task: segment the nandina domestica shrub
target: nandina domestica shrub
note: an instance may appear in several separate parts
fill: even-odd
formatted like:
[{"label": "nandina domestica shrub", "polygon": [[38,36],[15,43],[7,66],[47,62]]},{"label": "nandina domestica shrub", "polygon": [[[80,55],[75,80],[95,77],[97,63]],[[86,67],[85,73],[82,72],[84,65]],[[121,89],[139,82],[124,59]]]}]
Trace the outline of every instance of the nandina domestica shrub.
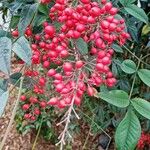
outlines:
[{"label": "nandina domestica shrub", "polygon": [[[72,122],[74,123],[75,118],[79,119],[84,116],[91,118],[85,114],[80,112],[81,107],[87,111],[91,112],[95,116],[101,108],[97,109],[97,105],[103,107],[100,113],[101,117],[105,110],[107,113],[102,122],[105,120],[109,121],[109,125],[112,123],[115,127],[118,126],[115,136],[116,147],[120,150],[127,146],[126,150],[134,150],[139,139],[138,148],[143,148],[148,140],[143,140],[144,135],[142,134],[140,141],[141,127],[134,109],[146,118],[150,119],[150,117],[147,113],[150,108],[150,104],[145,100],[140,98],[132,97],[134,93],[134,87],[137,75],[146,85],[150,86],[150,79],[149,75],[150,71],[147,69],[140,69],[142,63],[148,65],[143,61],[148,55],[138,57],[124,45],[131,42],[132,35],[126,25],[127,20],[123,19],[119,14],[119,9],[111,1],[103,0],[99,1],[85,0],[77,0],[73,1],[65,0],[58,0],[54,1],[48,0],[41,0],[40,3],[33,3],[30,8],[29,3],[22,11],[23,15],[29,9],[33,14],[27,14],[27,18],[24,22],[22,17],[16,27],[12,27],[11,34],[13,38],[14,44],[11,49],[18,55],[15,56],[16,62],[23,64],[31,64],[24,67],[21,75],[28,83],[20,82],[27,85],[19,98],[20,104],[16,118],[16,122],[21,122],[17,127],[20,132],[23,122],[26,122],[27,126],[34,127],[38,130],[37,138],[40,132],[45,132],[44,128],[52,130],[55,123],[60,127],[58,140],[56,145],[62,150],[64,146],[73,136],[71,126]],[[146,14],[139,8],[131,2],[127,5],[125,1],[120,0],[120,3],[129,14],[146,23],[148,22]],[[128,59],[128,55],[122,56],[121,62],[116,52],[122,52],[122,47],[128,51],[137,59],[137,66],[132,60]],[[119,79],[125,76],[122,72],[129,74],[133,74],[131,87],[128,88],[128,83],[122,86]],[[124,108],[124,110],[119,110],[122,116],[127,113],[121,123],[115,122],[117,107]],[[99,125],[94,117],[91,119],[90,132],[93,126],[95,126],[104,132],[107,137],[111,138]],[[108,102],[115,107],[110,106],[106,109],[103,104],[98,102],[98,98]],[[121,68],[121,73],[118,78],[118,70],[113,68],[115,63]],[[45,14],[45,17],[42,21],[42,16],[38,17],[38,11]],[[137,15],[138,10],[142,15],[135,16],[134,7]],[[35,24],[40,24],[38,32]],[[108,149],[110,142],[109,140],[106,149]],[[35,147],[36,139],[33,145],[33,150]],[[105,118],[106,117],[114,115],[112,118]],[[36,5],[38,5],[38,10],[36,13]],[[110,108],[112,115],[107,109]],[[18,74],[15,77],[11,76],[14,80]],[[134,47],[133,43],[130,47]],[[28,45],[28,40],[31,44]],[[49,139],[54,138],[50,136]]]},{"label": "nandina domestica shrub", "polygon": [[[26,68],[25,75],[36,79],[33,89],[33,96],[23,95],[21,97],[22,105],[22,109],[24,112],[24,118],[30,121],[35,121],[41,113],[41,109],[47,109],[47,107],[52,106],[62,109],[67,108],[63,121],[60,123],[65,125],[64,131],[60,135],[58,144],[61,144],[61,148],[65,143],[65,139],[68,133],[68,128],[72,113],[75,113],[76,117],[79,118],[75,110],[74,105],[80,106],[83,100],[83,96],[86,92],[89,96],[93,96],[97,94],[96,87],[103,85],[110,87],[113,87],[116,83],[116,79],[111,71],[110,67],[114,51],[112,47],[113,42],[117,42],[122,46],[130,36],[125,30],[125,20],[114,18],[118,11],[118,9],[114,7],[111,2],[103,1],[100,3],[88,1],[79,1],[76,6],[72,6],[72,2],[67,1],[57,0],[55,5],[50,10],[49,16],[52,21],[58,21],[61,25],[60,30],[58,30],[51,23],[45,22],[43,24],[43,33],[31,36],[26,30],[25,35],[33,37],[31,46],[33,54],[32,57],[32,64],[31,68]],[[41,65],[42,72],[37,70]],[[51,86],[48,91],[47,86],[49,83]],[[44,98],[39,98],[42,94]]]}]

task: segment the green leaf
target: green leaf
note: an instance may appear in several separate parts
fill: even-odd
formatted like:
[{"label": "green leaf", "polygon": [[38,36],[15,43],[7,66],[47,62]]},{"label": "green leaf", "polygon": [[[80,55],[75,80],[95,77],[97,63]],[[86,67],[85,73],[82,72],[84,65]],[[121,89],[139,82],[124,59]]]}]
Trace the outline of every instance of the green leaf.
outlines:
[{"label": "green leaf", "polygon": [[150,70],[146,69],[140,69],[138,72],[138,74],[140,78],[146,85],[150,87]]},{"label": "green leaf", "polygon": [[113,44],[112,47],[115,51],[119,53],[123,53],[123,49],[117,44]]},{"label": "green leaf", "polygon": [[46,15],[49,15],[49,9],[47,5],[41,4],[40,4],[38,8],[39,12],[40,12]]},{"label": "green leaf", "polygon": [[4,92],[0,97],[0,118],[4,110],[7,103],[7,102],[9,95],[8,91]]},{"label": "green leaf", "polygon": [[10,24],[10,28],[13,29],[15,29],[17,26],[19,22],[20,16],[19,16],[15,15],[17,16],[12,16]]},{"label": "green leaf", "polygon": [[21,16],[18,26],[18,28],[20,35],[23,35],[25,30],[26,30],[27,26],[31,23],[32,19],[33,19],[38,7],[38,3],[34,3],[36,4],[28,5],[24,6],[23,10],[22,8]]},{"label": "green leaf", "polygon": [[60,25],[62,24],[56,21],[54,21],[53,24],[58,31],[59,31],[62,25]]},{"label": "green leaf", "polygon": [[119,0],[122,5],[124,6],[129,5],[135,2],[137,0]]},{"label": "green leaf", "polygon": [[8,80],[4,79],[0,79],[0,96],[5,92],[7,91],[8,84]]},{"label": "green leaf", "polygon": [[31,50],[28,40],[23,36],[21,37],[14,43],[13,48],[12,50],[25,62],[29,65],[31,64],[32,51]]},{"label": "green leaf", "polygon": [[139,98],[134,98],[134,100],[133,98],[131,102],[133,106],[142,116],[144,116],[146,118],[150,119],[150,102],[147,101],[143,99]]},{"label": "green leaf", "polygon": [[6,37],[11,38],[11,34],[8,32],[1,29],[0,30],[0,37]]},{"label": "green leaf", "polygon": [[126,60],[124,60],[121,65],[121,69],[126,73],[131,74],[135,72],[136,70],[136,65],[132,60],[128,59]]},{"label": "green leaf", "polygon": [[11,56],[11,52],[12,44],[11,39],[10,39],[6,37],[1,37],[0,40],[0,70],[5,73],[8,74],[10,73],[10,66]]},{"label": "green leaf", "polygon": [[128,106],[129,104],[129,98],[127,93],[121,90],[114,90],[107,92],[103,92],[99,93],[99,97],[109,103],[118,107],[122,107],[123,108]]},{"label": "green leaf", "polygon": [[40,14],[36,15],[36,17],[34,19],[32,24],[34,25],[32,26],[39,26],[48,19],[48,17],[44,15],[38,15]]},{"label": "green leaf", "polygon": [[86,42],[81,38],[80,38],[76,40],[76,45],[80,52],[80,53],[84,55],[88,53],[88,46]]},{"label": "green leaf", "polygon": [[150,31],[150,24],[146,25],[145,25],[142,30],[142,35],[145,35],[149,33]]},{"label": "green leaf", "polygon": [[9,79],[11,84],[15,85],[17,87],[18,86],[19,88],[20,84],[20,79],[22,75],[22,73],[17,72],[13,74],[11,74]]},{"label": "green leaf", "polygon": [[148,18],[145,12],[144,11],[144,10],[133,4],[131,5],[129,5],[125,7],[125,10],[131,15],[143,22],[147,24],[148,24]]},{"label": "green leaf", "polygon": [[116,131],[115,138],[116,146],[118,150],[134,150],[140,137],[141,133],[141,128],[140,123],[137,117],[133,111],[132,110],[128,110],[128,111],[125,117],[121,122],[118,127]]}]

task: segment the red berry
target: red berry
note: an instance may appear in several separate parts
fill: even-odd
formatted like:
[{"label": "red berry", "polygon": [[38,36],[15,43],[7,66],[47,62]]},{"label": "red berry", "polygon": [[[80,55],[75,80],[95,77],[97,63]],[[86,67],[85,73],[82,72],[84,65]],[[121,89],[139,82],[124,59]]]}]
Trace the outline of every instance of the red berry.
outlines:
[{"label": "red berry", "polygon": [[51,98],[48,102],[47,104],[49,105],[53,105],[52,106],[57,104],[58,102],[58,98],[54,97],[55,98]]},{"label": "red berry", "polygon": [[71,72],[73,69],[73,67],[71,63],[67,62],[63,64],[63,68],[65,72]]},{"label": "red berry", "polygon": [[113,7],[111,6],[113,6],[111,2],[107,2],[105,5],[105,10],[108,11]]},{"label": "red berry", "polygon": [[28,119],[26,120],[30,119],[31,115],[32,114],[25,114],[24,117],[24,119]]},{"label": "red berry", "polygon": [[20,98],[21,101],[25,101],[26,100],[26,96],[24,95],[23,94]]},{"label": "red berry", "polygon": [[45,101],[41,101],[43,102],[40,102],[40,106],[43,108],[44,108],[48,105],[47,104]]},{"label": "red berry", "polygon": [[12,30],[12,36],[14,37],[18,37],[19,35],[19,34],[18,30],[14,30],[13,32]]},{"label": "red berry", "polygon": [[50,69],[47,74],[50,78],[51,77],[55,75],[56,73],[55,69]]},{"label": "red berry", "polygon": [[28,104],[24,104],[22,107],[23,110],[25,111],[29,109],[30,107],[30,105]]},{"label": "red berry", "polygon": [[82,68],[83,64],[84,65],[83,61],[80,60],[76,62],[75,67],[78,69]]},{"label": "red berry", "polygon": [[35,116],[36,115],[40,115],[41,112],[40,112],[39,108],[35,108],[34,111]]},{"label": "red berry", "polygon": [[49,25],[47,27],[46,25],[44,32],[45,30],[45,33],[49,35],[51,37],[53,37],[55,33],[55,28],[53,26]]},{"label": "red berry", "polygon": [[90,96],[93,96],[94,94],[94,89],[95,88],[88,86],[87,90],[87,94]]},{"label": "red berry", "polygon": [[80,0],[81,2],[85,4],[89,4],[90,2],[90,0]]}]

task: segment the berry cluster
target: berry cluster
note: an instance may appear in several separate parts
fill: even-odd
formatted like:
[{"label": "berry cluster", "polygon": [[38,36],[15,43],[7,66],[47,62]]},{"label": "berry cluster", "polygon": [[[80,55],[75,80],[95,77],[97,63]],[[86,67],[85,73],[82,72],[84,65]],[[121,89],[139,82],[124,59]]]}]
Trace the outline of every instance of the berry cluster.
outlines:
[{"label": "berry cluster", "polygon": [[150,135],[148,132],[147,134],[143,132],[141,136],[139,141],[138,142],[137,148],[140,150],[142,150],[146,147],[144,146],[149,146],[150,144]]},{"label": "berry cluster", "polygon": [[[117,15],[118,9],[113,7],[112,3],[105,0],[101,0],[100,3],[89,0],[78,0],[74,7],[72,2],[68,0],[56,0],[56,2],[50,10],[49,16],[52,21],[52,23],[44,22],[43,25],[43,31],[41,34],[33,35],[30,27],[27,28],[25,33],[27,37],[33,36],[33,39],[31,47],[33,52],[32,61],[32,69],[28,69],[25,74],[26,75],[34,78],[36,82],[34,84],[33,93],[37,95],[37,99],[32,97],[22,107],[24,111],[28,112],[28,109],[38,103],[43,108],[50,106],[55,106],[59,108],[63,108],[68,107],[75,105],[79,106],[82,101],[83,94],[87,92],[88,96],[93,96],[97,93],[95,87],[98,87],[104,84],[109,87],[113,87],[116,83],[116,79],[110,69],[112,58],[114,51],[112,47],[113,43],[116,42],[122,46],[130,36],[125,30],[125,21],[122,19],[117,19]],[[78,45],[78,40],[87,45],[89,50],[84,55]],[[42,104],[37,100],[40,95],[46,95],[47,98],[51,96],[50,100],[42,102]],[[14,37],[18,37],[18,32],[16,30],[12,33]],[[56,28],[53,23],[53,22],[60,24],[60,29]],[[50,1],[42,0],[41,3],[47,3]],[[25,114],[25,118],[29,118],[30,115]],[[40,67],[42,71],[36,69]],[[46,88],[50,85],[50,89]],[[33,109],[30,110],[33,110],[33,114],[35,114]]]}]

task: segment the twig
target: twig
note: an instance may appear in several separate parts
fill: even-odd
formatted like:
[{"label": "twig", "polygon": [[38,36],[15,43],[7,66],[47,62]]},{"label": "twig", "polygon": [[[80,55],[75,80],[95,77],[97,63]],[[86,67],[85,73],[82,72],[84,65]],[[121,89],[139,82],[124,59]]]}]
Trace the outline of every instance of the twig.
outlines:
[{"label": "twig", "polygon": [[41,123],[38,130],[37,134],[32,147],[32,150],[36,150],[35,149],[37,142],[41,129],[43,121],[43,119],[42,117]]},{"label": "twig", "polygon": [[131,54],[139,61],[146,65],[150,66],[150,64],[145,63],[142,59],[137,56],[129,49],[125,46],[122,46]]},{"label": "twig", "polygon": [[[65,127],[63,131],[59,136],[58,139],[60,140],[56,145],[56,146],[60,145],[60,150],[63,150],[63,146],[65,145],[65,140],[66,134],[70,136],[68,137],[71,137],[70,133],[68,132],[68,128],[70,123],[71,115],[72,112],[74,112],[76,117],[79,119],[79,117],[75,111],[74,108],[74,103],[77,89],[79,81],[79,78],[77,78],[77,82],[75,87],[74,90],[74,95],[72,99],[72,101],[68,110],[65,115],[66,116],[67,116],[64,120],[57,124],[58,125],[60,125],[65,122],[65,124],[66,122]],[[79,71],[79,76],[81,72],[82,71]]]}]

